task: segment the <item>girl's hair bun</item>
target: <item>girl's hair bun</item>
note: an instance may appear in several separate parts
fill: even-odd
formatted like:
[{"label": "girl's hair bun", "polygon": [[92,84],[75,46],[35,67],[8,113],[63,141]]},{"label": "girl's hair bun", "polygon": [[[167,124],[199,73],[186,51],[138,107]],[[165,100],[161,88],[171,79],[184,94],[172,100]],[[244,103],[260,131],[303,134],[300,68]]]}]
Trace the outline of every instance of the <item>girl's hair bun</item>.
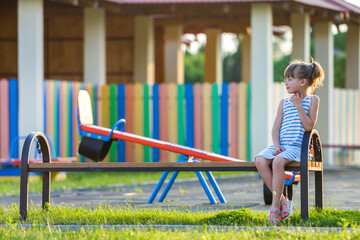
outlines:
[{"label": "girl's hair bun", "polygon": [[307,63],[301,60],[294,60],[290,62],[289,66],[285,69],[284,74],[284,76],[288,78],[290,77],[300,79],[306,79],[308,82],[308,86],[312,88],[312,90],[319,87],[323,86],[324,76],[325,78],[324,72],[320,64],[312,59],[312,63]]}]

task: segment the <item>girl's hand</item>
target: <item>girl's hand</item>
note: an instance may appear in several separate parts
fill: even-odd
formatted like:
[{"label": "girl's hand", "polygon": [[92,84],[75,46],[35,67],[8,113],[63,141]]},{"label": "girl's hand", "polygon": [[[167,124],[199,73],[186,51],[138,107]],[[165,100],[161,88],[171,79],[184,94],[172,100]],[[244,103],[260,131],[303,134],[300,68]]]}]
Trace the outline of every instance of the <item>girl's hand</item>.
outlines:
[{"label": "girl's hand", "polygon": [[302,106],[302,102],[303,98],[299,93],[295,93],[290,99],[291,102],[296,106]]},{"label": "girl's hand", "polygon": [[274,149],[273,155],[275,156],[279,154],[285,150],[283,148],[279,146],[275,146],[275,151]]}]

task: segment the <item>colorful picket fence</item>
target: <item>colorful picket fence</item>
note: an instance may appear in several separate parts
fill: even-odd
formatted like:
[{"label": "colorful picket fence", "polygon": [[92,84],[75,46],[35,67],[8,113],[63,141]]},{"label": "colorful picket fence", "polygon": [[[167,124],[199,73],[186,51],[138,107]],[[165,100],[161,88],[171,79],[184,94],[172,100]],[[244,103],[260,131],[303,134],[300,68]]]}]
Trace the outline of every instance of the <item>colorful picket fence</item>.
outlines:
[{"label": "colorful picket fence", "polygon": [[[45,113],[46,119],[45,123],[46,134],[54,140],[57,156],[75,156],[79,138],[77,130],[76,115],[76,95],[79,89],[85,89],[89,91],[93,102],[94,117],[96,124],[106,127],[112,127],[118,119],[123,118],[127,120],[126,131],[140,135],[202,149],[242,159],[248,159],[248,120],[247,111],[249,101],[248,97],[249,85],[244,83],[239,84],[233,83],[224,83],[220,87],[216,84],[187,84],[183,85],[171,84],[155,84],[151,86],[144,84],[127,84],[96,86],[75,82],[57,81],[47,80],[45,84]],[[155,162],[160,161],[176,161],[179,157],[175,154],[128,142],[119,141],[111,147],[110,152],[105,161]]]},{"label": "colorful picket fence", "polygon": [[[60,81],[46,80],[44,86],[44,131],[53,141],[57,157],[76,156],[79,139],[76,117],[76,106],[77,92],[81,89],[87,89],[92,99],[95,124],[110,128],[118,119],[123,118],[127,120],[126,131],[141,135],[222,154],[241,159],[253,159],[249,155],[250,143],[249,139],[250,119],[250,85],[245,83],[201,84],[155,84],[151,86],[142,84],[127,84],[96,86],[79,82]],[[333,144],[360,145],[359,90],[334,89],[334,108],[335,130]],[[10,141],[18,136],[18,110],[17,81],[2,79],[0,83],[0,159],[7,159],[9,154]],[[175,154],[128,142],[119,141],[114,143],[105,161],[125,161],[140,162],[175,161],[179,157]],[[360,151],[334,149],[335,165],[360,165]],[[281,98],[288,96],[282,84],[275,83],[274,88],[275,95],[274,100],[275,110]],[[15,140],[15,157],[18,158],[18,146]]]},{"label": "colorful picket fence", "polygon": [[[334,106],[334,122],[335,128],[333,136],[334,136],[333,144],[346,145],[360,145],[360,91],[352,89],[334,89],[334,103],[331,105]],[[337,148],[333,150],[335,165],[342,165],[349,166],[360,165],[360,150],[353,150]]]}]

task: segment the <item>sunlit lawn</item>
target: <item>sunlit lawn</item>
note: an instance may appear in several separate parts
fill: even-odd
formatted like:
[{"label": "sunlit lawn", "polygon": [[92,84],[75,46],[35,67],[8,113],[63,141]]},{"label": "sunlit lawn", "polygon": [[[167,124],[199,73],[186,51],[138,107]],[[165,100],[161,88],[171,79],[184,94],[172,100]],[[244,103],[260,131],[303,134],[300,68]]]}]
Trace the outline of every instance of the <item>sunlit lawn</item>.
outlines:
[{"label": "sunlit lawn", "polygon": [[[266,226],[267,222],[267,212],[251,210],[245,208],[233,210],[229,210],[215,211],[216,210],[204,211],[175,210],[149,209],[139,209],[129,206],[111,206],[106,204],[102,204],[93,209],[84,207],[62,206],[50,206],[50,211],[44,211],[37,206],[30,206],[27,220],[23,223],[20,218],[18,205],[14,204],[10,207],[0,207],[0,224],[28,223],[74,225],[141,225],[205,225],[248,226]],[[297,210],[289,220],[280,222],[282,226],[300,226],[323,227],[351,227],[358,228],[360,223],[360,211],[354,210],[340,210],[328,208],[320,211],[314,209],[310,211],[310,218],[306,221],[301,218],[299,209]]]}]

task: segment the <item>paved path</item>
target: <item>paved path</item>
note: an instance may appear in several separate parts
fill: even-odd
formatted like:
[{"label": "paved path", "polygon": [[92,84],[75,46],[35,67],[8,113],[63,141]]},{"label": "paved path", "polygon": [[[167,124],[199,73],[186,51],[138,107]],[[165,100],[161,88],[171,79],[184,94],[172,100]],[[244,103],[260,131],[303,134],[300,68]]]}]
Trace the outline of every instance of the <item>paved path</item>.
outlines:
[{"label": "paved path", "polygon": [[[67,204],[71,203],[75,207],[81,206],[94,207],[101,203],[124,206],[129,205],[138,208],[187,209],[195,211],[199,211],[215,209],[236,209],[244,207],[255,210],[264,210],[269,208],[264,204],[263,197],[262,180],[258,178],[256,172],[235,177],[227,177],[217,178],[218,183],[228,203],[216,204],[210,204],[200,184],[197,179],[185,180],[180,179],[175,182],[167,197],[163,203],[156,202],[160,195],[155,199],[155,203],[151,204],[146,204],[157,182],[146,183],[134,186],[116,186],[107,188],[85,189],[81,189],[62,191],[52,191],[51,196],[51,203],[56,205]],[[360,168],[355,169],[326,170],[324,174],[325,194],[325,206],[340,209],[360,209]],[[0,196],[0,203],[7,206],[13,203],[19,203],[19,197]],[[314,205],[314,183],[312,174],[310,174],[310,205]],[[41,204],[41,194],[29,194],[30,203]],[[300,206],[300,190],[299,185],[294,187],[294,199],[299,208]]]}]

